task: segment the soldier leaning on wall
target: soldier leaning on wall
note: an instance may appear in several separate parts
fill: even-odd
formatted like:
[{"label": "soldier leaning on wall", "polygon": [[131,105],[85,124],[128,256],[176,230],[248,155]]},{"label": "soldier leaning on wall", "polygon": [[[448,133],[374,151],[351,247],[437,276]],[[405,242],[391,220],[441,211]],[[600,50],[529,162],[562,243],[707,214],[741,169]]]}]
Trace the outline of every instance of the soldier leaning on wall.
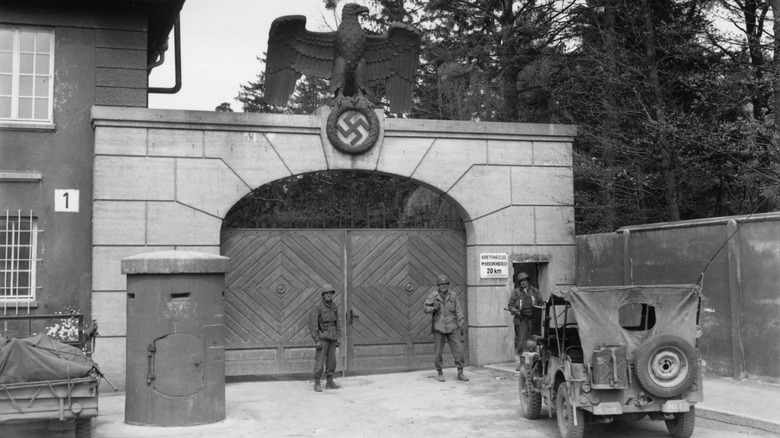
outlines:
[{"label": "soldier leaning on wall", "polygon": [[340,344],[340,332],[337,306],[333,301],[335,290],[333,286],[327,284],[322,287],[321,295],[322,299],[313,306],[310,314],[309,327],[311,335],[314,340],[316,349],[313,375],[315,380],[314,387],[315,392],[322,392],[321,379],[324,369],[327,380],[325,389],[337,389],[341,388],[332,380],[336,367],[336,349]]}]

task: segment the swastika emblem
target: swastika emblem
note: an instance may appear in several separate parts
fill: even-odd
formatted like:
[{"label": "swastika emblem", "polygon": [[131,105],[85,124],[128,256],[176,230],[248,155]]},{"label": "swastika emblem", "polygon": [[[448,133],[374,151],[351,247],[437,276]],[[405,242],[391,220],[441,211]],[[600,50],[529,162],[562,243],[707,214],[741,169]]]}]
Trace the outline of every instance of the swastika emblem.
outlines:
[{"label": "swastika emblem", "polygon": [[352,146],[360,145],[368,138],[370,127],[368,119],[362,114],[355,110],[345,110],[338,118],[337,127],[339,140]]},{"label": "swastika emblem", "polygon": [[372,108],[362,105],[343,104],[331,112],[328,117],[326,127],[327,136],[333,147],[344,153],[355,155],[365,153],[375,145],[379,137],[380,131],[380,123],[378,117]]}]

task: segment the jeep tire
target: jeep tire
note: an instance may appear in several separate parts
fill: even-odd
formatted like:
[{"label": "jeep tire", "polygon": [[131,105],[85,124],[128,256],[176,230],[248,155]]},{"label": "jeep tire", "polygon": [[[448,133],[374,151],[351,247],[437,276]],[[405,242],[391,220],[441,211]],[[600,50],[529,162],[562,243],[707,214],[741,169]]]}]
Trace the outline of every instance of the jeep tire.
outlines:
[{"label": "jeep tire", "polygon": [[561,383],[558,388],[556,399],[556,416],[559,433],[562,438],[583,438],[585,430],[585,415],[583,410],[573,406],[569,389],[565,383]]},{"label": "jeep tire", "polygon": [[541,394],[534,389],[530,371],[523,366],[520,371],[519,380],[519,395],[523,416],[528,419],[537,419],[540,417],[542,400]]},{"label": "jeep tire", "polygon": [[681,337],[673,335],[663,335],[652,339],[638,348],[635,357],[635,368],[639,382],[650,394],[660,397],[668,398],[680,395],[690,387],[697,377],[700,359],[699,352],[689,343]]},{"label": "jeep tire", "polygon": [[690,411],[676,414],[674,419],[669,420],[665,420],[666,426],[669,433],[673,438],[690,438],[693,432],[695,423],[695,407],[691,406]]}]

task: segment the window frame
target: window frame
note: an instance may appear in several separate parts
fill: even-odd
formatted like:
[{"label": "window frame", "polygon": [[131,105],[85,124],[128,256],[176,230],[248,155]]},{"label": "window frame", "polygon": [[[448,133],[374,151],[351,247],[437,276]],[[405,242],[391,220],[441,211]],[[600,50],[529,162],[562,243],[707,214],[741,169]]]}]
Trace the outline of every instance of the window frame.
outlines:
[{"label": "window frame", "polygon": [[[39,218],[31,214],[22,216],[20,211],[16,215],[7,210],[4,215],[0,217],[0,231],[3,235],[3,239],[0,245],[0,257],[3,261],[0,265],[0,306],[3,313],[13,308],[26,307],[36,307],[37,294],[38,254],[38,235],[41,231],[38,226]],[[18,283],[20,272],[25,272],[28,280],[27,285],[20,287]],[[15,242],[22,233],[29,233],[29,242],[22,244]],[[17,254],[24,248],[28,251],[28,256],[22,259],[14,254],[15,246]],[[23,269],[19,268],[21,262],[26,262],[30,265]],[[26,289],[27,293],[23,295],[18,293],[20,289]],[[0,210],[0,215],[4,214]]]},{"label": "window frame", "polygon": [[[0,30],[10,30],[12,34],[11,62],[12,66],[11,73],[11,94],[2,96],[11,98],[10,117],[0,117],[0,127],[47,129],[53,127],[54,88],[55,29],[46,27],[0,24]],[[23,31],[42,32],[49,33],[49,49],[47,53],[49,57],[49,63],[46,74],[37,73],[34,64],[32,73],[21,73],[21,35]],[[20,100],[29,96],[20,97],[20,77],[31,75],[33,89],[31,98],[33,102],[31,118],[19,118]],[[48,79],[46,110],[47,114],[46,118],[35,118],[35,101],[41,98],[35,95],[36,78],[44,76]],[[34,46],[32,54],[34,61],[39,53]]]}]

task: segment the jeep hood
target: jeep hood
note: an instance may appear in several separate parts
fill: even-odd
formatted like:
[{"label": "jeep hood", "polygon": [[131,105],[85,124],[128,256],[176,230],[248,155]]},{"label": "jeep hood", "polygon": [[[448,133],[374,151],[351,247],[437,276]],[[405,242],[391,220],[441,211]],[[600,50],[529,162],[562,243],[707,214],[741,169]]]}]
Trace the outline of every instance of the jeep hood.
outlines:
[{"label": "jeep hood", "polygon": [[[590,363],[592,353],[595,347],[611,344],[627,345],[628,358],[632,359],[637,348],[650,339],[660,335],[677,335],[692,345],[696,346],[696,329],[700,295],[699,287],[691,284],[679,285],[576,287],[565,293],[565,299],[570,302],[577,322],[579,335],[586,363]],[[622,306],[633,303],[646,304],[654,306],[656,321],[651,329],[643,331],[626,330],[621,326],[619,320],[619,310]]]}]

